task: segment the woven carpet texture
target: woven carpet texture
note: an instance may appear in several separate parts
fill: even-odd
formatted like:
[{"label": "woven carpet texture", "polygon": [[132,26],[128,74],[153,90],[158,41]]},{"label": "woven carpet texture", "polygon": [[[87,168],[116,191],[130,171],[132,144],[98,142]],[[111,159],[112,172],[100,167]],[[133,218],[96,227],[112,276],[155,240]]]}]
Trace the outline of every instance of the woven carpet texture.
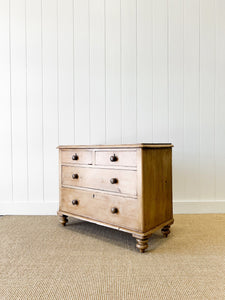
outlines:
[{"label": "woven carpet texture", "polygon": [[219,214],[201,215],[175,215],[175,222],[171,229],[171,234],[165,239],[159,230],[150,238],[148,251],[142,255],[135,249],[135,239],[129,234],[97,225],[69,218],[69,223],[64,227],[59,223],[57,216],[6,216],[0,217],[0,299],[61,299],[136,299],[225,299],[225,214]]}]

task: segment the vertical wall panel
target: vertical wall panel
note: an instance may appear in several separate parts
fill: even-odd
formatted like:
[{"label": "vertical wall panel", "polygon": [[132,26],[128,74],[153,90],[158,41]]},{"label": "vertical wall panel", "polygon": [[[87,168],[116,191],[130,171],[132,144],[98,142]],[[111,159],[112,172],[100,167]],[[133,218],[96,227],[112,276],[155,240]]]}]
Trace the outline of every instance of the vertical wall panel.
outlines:
[{"label": "vertical wall panel", "polygon": [[105,15],[104,17],[105,11],[104,0],[96,0],[94,1],[90,1],[90,79],[91,77],[90,84],[90,130],[91,138],[90,140],[91,144],[105,143],[105,77]]},{"label": "vertical wall panel", "polygon": [[215,103],[215,20],[215,0],[201,0],[200,3],[200,154],[201,152],[200,159],[200,199],[202,200],[215,199],[215,156],[215,144],[214,140],[215,126],[215,111],[214,107]]},{"label": "vertical wall panel", "polygon": [[75,94],[75,144],[88,144],[90,141],[90,119],[89,110],[90,112],[89,103],[89,88],[90,84],[89,61],[89,0],[74,0],[74,62]]},{"label": "vertical wall panel", "polygon": [[[219,211],[225,202],[224,172],[225,168],[225,124],[224,120],[225,110],[225,41],[225,1],[219,0],[0,0],[0,138],[1,144],[0,149],[2,173],[0,180],[1,197],[0,206],[0,213],[22,212],[24,206],[28,212],[43,213],[47,208],[48,212],[55,213],[58,199],[58,152],[55,147],[59,144],[104,144],[146,142],[170,142],[174,143],[173,154],[173,184],[174,200],[185,209],[190,204],[190,211],[195,212],[193,207],[201,207],[205,210]],[[198,203],[192,207],[192,202]]]},{"label": "vertical wall panel", "polygon": [[183,85],[184,78],[183,74],[184,70],[183,66],[184,66],[183,44],[184,40],[183,35],[183,19],[184,13],[183,0],[169,0],[168,15],[169,20],[168,25],[168,51],[169,83],[169,131],[169,141],[176,145],[173,149],[173,182],[176,183],[173,190],[174,200],[183,200],[184,196],[184,183],[185,169],[183,168],[184,152],[184,124],[183,120],[184,116],[184,100],[183,93],[184,83]]},{"label": "vertical wall panel", "polygon": [[0,0],[0,7],[0,48],[0,138],[1,144],[0,148],[1,166],[2,171],[0,175],[0,183],[1,197],[0,202],[10,202],[12,199],[12,177],[11,146],[11,95],[10,72],[10,63],[11,59],[10,54],[10,12],[9,1]]},{"label": "vertical wall panel", "polygon": [[163,0],[153,0],[153,108],[154,112],[153,117],[153,142],[168,142],[169,136],[169,130],[168,107],[168,75],[167,44],[167,39],[168,29],[167,24],[168,20],[167,11],[167,1]]},{"label": "vertical wall panel", "polygon": [[216,86],[215,93],[216,97],[215,100],[215,143],[216,165],[216,179],[215,177],[216,185],[216,200],[225,200],[225,186],[224,182],[225,160],[225,98],[225,37],[225,1],[221,0],[216,0]]},{"label": "vertical wall panel", "polygon": [[199,200],[199,182],[200,184],[199,161],[200,152],[199,143],[199,133],[200,135],[199,127],[200,122],[199,117],[200,117],[199,102],[199,2],[194,0],[184,1],[184,75],[184,150],[185,160],[183,166],[185,174],[185,199],[194,200]]},{"label": "vertical wall panel", "polygon": [[25,0],[10,0],[11,18],[11,24],[10,22],[11,30],[11,85],[12,107],[12,147],[13,155],[12,159],[13,169],[13,200],[24,202],[28,200],[28,196],[27,192],[28,188],[27,163],[27,107],[26,74],[27,70],[26,61],[26,13]]},{"label": "vertical wall panel", "polygon": [[58,151],[55,149],[58,144],[58,116],[57,93],[57,2],[54,0],[42,0],[42,42],[43,74],[43,132],[44,174],[44,200],[49,201],[57,201],[58,197],[58,189],[56,188],[58,185]]},{"label": "vertical wall panel", "polygon": [[152,142],[153,138],[153,109],[152,111],[153,103],[153,85],[152,87],[153,79],[153,55],[152,48],[153,50],[152,21],[153,13],[152,8],[153,0],[139,0],[137,3],[137,142]]},{"label": "vertical wall panel", "polygon": [[59,144],[74,144],[74,91],[73,84],[74,86],[73,59],[74,59],[73,52],[73,0],[58,0],[58,91],[59,113]]},{"label": "vertical wall panel", "polygon": [[136,24],[137,20],[136,16],[137,12],[136,9],[137,4],[136,0],[122,0],[121,3],[121,52],[122,50],[121,57],[122,83],[121,87],[122,101],[122,143],[132,143],[136,142],[137,135],[136,120],[136,108],[137,104],[136,100],[137,92],[136,87],[137,79],[136,68],[137,50],[136,52],[137,45],[136,41],[137,37],[137,31]]},{"label": "vertical wall panel", "polygon": [[105,33],[106,41],[106,106],[106,143],[117,144],[121,143],[122,136],[121,119],[121,72],[120,74],[121,66],[121,44],[120,37],[121,39],[120,31],[121,27],[120,26],[120,0],[116,0],[112,2],[111,0],[106,0],[105,5],[106,35]]},{"label": "vertical wall panel", "polygon": [[39,202],[43,199],[43,145],[42,136],[43,130],[42,101],[43,103],[42,94],[42,23],[42,13],[41,0],[31,0],[26,2],[26,34],[27,56],[27,122],[28,134],[27,138],[28,148],[28,185],[29,201]]}]

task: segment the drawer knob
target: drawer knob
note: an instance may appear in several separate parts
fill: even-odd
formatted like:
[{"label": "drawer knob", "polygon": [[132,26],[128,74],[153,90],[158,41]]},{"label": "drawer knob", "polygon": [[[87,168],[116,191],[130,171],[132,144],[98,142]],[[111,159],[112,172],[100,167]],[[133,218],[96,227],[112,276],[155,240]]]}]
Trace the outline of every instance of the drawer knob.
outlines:
[{"label": "drawer knob", "polygon": [[114,207],[112,208],[111,209],[111,213],[113,214],[117,214],[119,212],[118,208]]},{"label": "drawer knob", "polygon": [[111,178],[110,181],[111,184],[115,184],[118,183],[118,179],[116,178]]},{"label": "drawer knob", "polygon": [[74,179],[78,179],[79,175],[78,177],[78,174],[72,174],[72,178]]},{"label": "drawer knob", "polygon": [[110,161],[114,162],[118,160],[118,158],[115,154],[112,156],[110,156]]},{"label": "drawer knob", "polygon": [[79,203],[79,201],[77,200],[72,200],[72,205],[78,205]]},{"label": "drawer knob", "polygon": [[79,157],[78,156],[76,152],[72,157],[72,160],[78,160]]}]

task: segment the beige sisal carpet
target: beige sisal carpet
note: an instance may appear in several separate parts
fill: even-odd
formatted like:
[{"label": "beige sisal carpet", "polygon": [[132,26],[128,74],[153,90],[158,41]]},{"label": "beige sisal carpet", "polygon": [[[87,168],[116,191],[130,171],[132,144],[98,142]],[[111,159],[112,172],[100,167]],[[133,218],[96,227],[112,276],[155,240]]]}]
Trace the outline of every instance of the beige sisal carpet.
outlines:
[{"label": "beige sisal carpet", "polygon": [[0,217],[0,299],[87,299],[206,299],[225,299],[225,215],[176,215],[170,236],[165,240],[159,231],[151,237],[148,252],[144,254],[138,253],[135,248],[135,240],[128,234],[89,223],[77,221],[70,218],[68,226],[62,227],[55,216],[10,216]]}]

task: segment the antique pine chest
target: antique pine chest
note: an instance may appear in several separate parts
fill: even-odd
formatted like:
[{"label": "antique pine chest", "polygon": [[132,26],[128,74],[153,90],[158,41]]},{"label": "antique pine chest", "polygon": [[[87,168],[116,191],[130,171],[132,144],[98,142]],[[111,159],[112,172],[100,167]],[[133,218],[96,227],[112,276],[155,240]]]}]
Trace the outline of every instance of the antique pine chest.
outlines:
[{"label": "antique pine chest", "polygon": [[165,237],[170,233],[170,226],[173,222],[172,197],[172,144],[133,144],[131,145],[102,145],[80,146],[76,145],[66,146],[59,146],[59,186],[60,192],[59,209],[58,213],[62,225],[66,224],[68,220],[68,216],[91,222],[130,233],[137,241],[136,247],[143,253],[148,246],[148,239],[154,231],[160,229]]}]

